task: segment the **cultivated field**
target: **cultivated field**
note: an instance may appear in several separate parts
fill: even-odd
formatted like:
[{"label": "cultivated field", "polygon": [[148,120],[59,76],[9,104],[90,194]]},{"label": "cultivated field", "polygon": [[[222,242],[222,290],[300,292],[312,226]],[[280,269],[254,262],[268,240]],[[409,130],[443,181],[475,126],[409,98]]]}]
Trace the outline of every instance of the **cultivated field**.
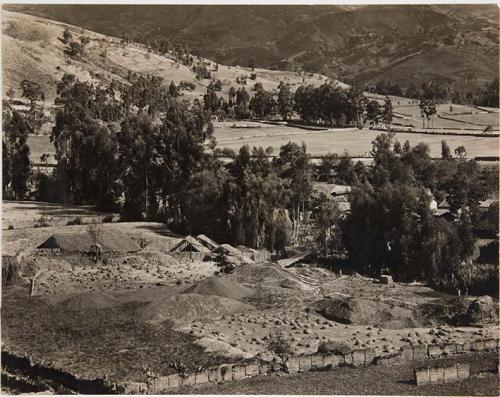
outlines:
[{"label": "cultivated field", "polygon": [[[259,125],[246,123],[256,128],[231,128],[233,122],[217,123],[215,130],[215,135],[219,147],[237,150],[244,145],[265,147],[272,146],[275,154],[279,153],[279,147],[290,141],[298,143],[306,143],[308,152],[315,156],[321,156],[330,153],[342,154],[345,150],[353,157],[367,156],[372,148],[372,142],[382,131],[364,129],[360,130],[355,128],[347,129],[334,129],[322,131],[309,131],[298,128],[286,126],[272,126],[264,124]],[[435,135],[418,133],[396,133],[394,138],[403,143],[408,140],[412,146],[422,142],[429,144],[431,157],[441,157],[441,141],[445,139],[452,150],[461,145],[465,146],[469,157],[484,156],[498,156],[499,144],[498,137],[482,137],[436,134]]]},{"label": "cultivated field", "polygon": [[93,223],[101,223],[105,217],[110,221],[118,219],[118,214],[107,213],[95,211],[91,206],[79,206],[40,202],[30,201],[3,201],[2,210],[2,229],[13,229],[32,228],[36,226],[40,226],[44,223],[53,226],[63,226],[72,222]]},{"label": "cultivated field", "polygon": [[[464,129],[471,130],[483,131],[485,127],[491,125],[494,130],[499,131],[499,118],[498,113],[491,111],[489,113],[483,110],[470,106],[451,104],[440,104],[436,106],[437,116],[433,117],[430,124],[432,128],[438,129],[457,130],[457,132]],[[399,106],[397,100],[393,104],[395,115],[394,122],[408,126],[412,126],[417,129],[423,127],[420,107],[416,104],[403,104],[402,100]]]}]

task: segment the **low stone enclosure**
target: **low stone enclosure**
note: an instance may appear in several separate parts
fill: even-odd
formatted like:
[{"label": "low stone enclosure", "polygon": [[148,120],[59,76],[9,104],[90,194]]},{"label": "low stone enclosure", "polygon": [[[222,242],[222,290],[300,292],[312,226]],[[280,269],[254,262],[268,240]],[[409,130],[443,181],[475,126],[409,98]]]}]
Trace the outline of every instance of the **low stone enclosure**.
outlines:
[{"label": "low stone enclosure", "polygon": [[429,367],[415,369],[415,374],[416,382],[418,386],[433,384],[439,384],[459,381],[468,379],[470,375],[470,369],[468,364],[460,364],[458,363],[454,365],[447,365],[435,367]]},{"label": "low stone enclosure", "polygon": [[[483,339],[459,344],[452,343],[444,345],[405,345],[398,352],[377,356],[372,348],[355,350],[346,355],[320,354],[287,357],[281,362],[255,362],[235,364],[226,364],[192,373],[176,374],[165,376],[150,376],[147,382],[130,382],[114,383],[109,380],[105,381],[97,379],[79,379],[61,369],[57,369],[31,362],[28,358],[21,358],[7,352],[2,352],[2,365],[6,370],[21,365],[24,372],[33,372],[37,375],[59,383],[80,393],[92,392],[96,393],[143,394],[164,394],[184,386],[191,386],[234,381],[277,373],[286,373],[290,374],[315,370],[328,370],[343,365],[360,366],[373,365],[396,365],[407,362],[435,359],[460,354],[473,354],[477,352],[498,351],[499,339]],[[441,369],[424,368],[415,373],[418,385],[433,384],[439,382],[465,379],[469,377],[468,368],[452,366],[453,369]]]}]

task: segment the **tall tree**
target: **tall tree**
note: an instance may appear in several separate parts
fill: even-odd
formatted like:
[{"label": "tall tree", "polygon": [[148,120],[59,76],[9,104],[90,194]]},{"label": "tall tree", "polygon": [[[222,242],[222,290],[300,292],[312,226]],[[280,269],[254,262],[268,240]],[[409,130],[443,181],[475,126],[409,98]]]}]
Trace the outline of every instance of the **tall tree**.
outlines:
[{"label": "tall tree", "polygon": [[307,148],[304,143],[300,146],[295,143],[290,142],[281,147],[279,155],[274,161],[274,165],[278,168],[281,177],[287,181],[287,187],[289,194],[289,205],[292,215],[292,221],[294,228],[294,237],[297,238],[301,221],[305,208],[305,203],[309,198],[312,191],[312,170],[310,160],[310,156],[307,152]]},{"label": "tall tree", "polygon": [[392,102],[389,97],[386,97],[385,101],[384,102],[384,106],[382,114],[382,119],[385,124],[390,128],[390,124],[392,123],[393,115],[393,111]]},{"label": "tall tree", "polygon": [[31,126],[28,119],[15,109],[12,113],[8,110],[3,112],[3,129],[4,133],[2,146],[3,152],[3,174],[5,179],[3,183],[4,194],[10,185],[16,199],[25,199],[28,189],[28,182],[31,172],[30,153],[30,149],[27,143],[28,135],[34,131]]},{"label": "tall tree", "polygon": [[452,158],[451,150],[446,141],[447,140],[442,140],[441,143],[441,156],[443,160],[451,160]]},{"label": "tall tree", "polygon": [[289,84],[282,83],[281,81],[279,87],[278,100],[278,104],[279,112],[284,121],[290,120],[293,112],[294,104],[294,98]]}]

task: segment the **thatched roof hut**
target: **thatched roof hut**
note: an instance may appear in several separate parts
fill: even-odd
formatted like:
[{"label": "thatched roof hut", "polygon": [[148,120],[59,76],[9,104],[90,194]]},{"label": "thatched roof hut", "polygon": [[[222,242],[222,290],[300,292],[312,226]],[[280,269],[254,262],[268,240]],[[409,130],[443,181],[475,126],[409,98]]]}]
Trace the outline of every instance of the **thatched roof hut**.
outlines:
[{"label": "thatched roof hut", "polygon": [[126,234],[117,230],[101,230],[94,239],[90,234],[86,233],[60,234],[55,234],[50,237],[44,242],[37,247],[37,249],[58,250],[62,252],[70,253],[81,252],[89,252],[91,245],[99,244],[103,253],[110,252],[136,252],[142,249]]},{"label": "thatched roof hut", "polygon": [[201,234],[196,237],[196,240],[199,242],[211,251],[212,251],[216,250],[219,246],[220,245],[213,240],[206,236],[202,234]]},{"label": "thatched roof hut", "polygon": [[170,252],[198,252],[208,254],[212,252],[198,241],[191,236],[187,236],[180,241],[170,249]]},{"label": "thatched roof hut", "polygon": [[222,244],[217,248],[216,252],[221,253],[228,255],[230,255],[242,257],[243,255],[243,253],[241,251],[234,247],[228,244]]}]

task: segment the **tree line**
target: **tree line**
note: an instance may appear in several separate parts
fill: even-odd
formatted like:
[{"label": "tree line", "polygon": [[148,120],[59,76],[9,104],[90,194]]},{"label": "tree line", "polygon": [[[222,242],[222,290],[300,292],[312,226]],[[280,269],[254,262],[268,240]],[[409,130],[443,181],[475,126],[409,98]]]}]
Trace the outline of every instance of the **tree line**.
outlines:
[{"label": "tree line", "polygon": [[492,80],[484,83],[482,87],[474,91],[470,90],[466,91],[457,89],[454,85],[452,81],[446,79],[432,80],[422,83],[420,87],[415,86],[412,82],[404,91],[397,82],[393,83],[382,80],[378,82],[375,86],[366,87],[366,91],[377,93],[383,95],[389,95],[400,96],[420,100],[432,100],[441,103],[450,103],[468,105],[473,105],[491,107],[499,107],[499,82],[497,77]]},{"label": "tree line", "polygon": [[255,92],[253,96],[243,87],[236,90],[233,86],[228,90],[228,99],[216,93],[221,90],[216,81],[210,83],[203,99],[204,108],[221,118],[240,119],[254,118],[263,119],[279,116],[283,121],[290,121],[293,114],[297,113],[302,121],[313,124],[326,125],[331,127],[360,126],[364,123],[368,122],[373,125],[383,122],[390,126],[393,116],[392,101],[387,97],[381,106],[377,100],[368,100],[359,87],[344,88],[335,83],[327,82],[318,87],[311,85],[301,85],[293,92],[292,87],[288,84],[281,81],[276,91],[269,91],[263,88],[262,83],[255,83],[253,88]]}]

